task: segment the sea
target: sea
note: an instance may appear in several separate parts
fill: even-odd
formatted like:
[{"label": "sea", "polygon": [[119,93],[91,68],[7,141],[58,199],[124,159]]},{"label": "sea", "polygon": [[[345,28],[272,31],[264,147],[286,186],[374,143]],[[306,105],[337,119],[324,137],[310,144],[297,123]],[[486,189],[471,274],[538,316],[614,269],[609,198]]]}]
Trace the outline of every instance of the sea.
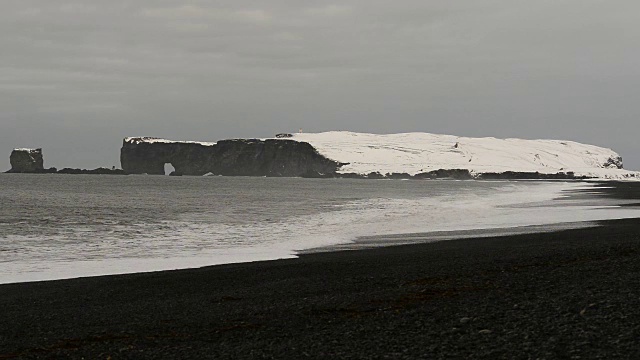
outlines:
[{"label": "sea", "polygon": [[596,183],[535,181],[376,180],[239,177],[207,176],[203,177],[0,174],[0,283],[10,283],[199,267],[220,264],[292,258],[302,253],[343,249],[355,250],[368,247],[434,241],[473,236],[482,241],[482,236],[594,226],[596,220],[640,217],[640,209],[624,206],[624,202],[596,195]]}]

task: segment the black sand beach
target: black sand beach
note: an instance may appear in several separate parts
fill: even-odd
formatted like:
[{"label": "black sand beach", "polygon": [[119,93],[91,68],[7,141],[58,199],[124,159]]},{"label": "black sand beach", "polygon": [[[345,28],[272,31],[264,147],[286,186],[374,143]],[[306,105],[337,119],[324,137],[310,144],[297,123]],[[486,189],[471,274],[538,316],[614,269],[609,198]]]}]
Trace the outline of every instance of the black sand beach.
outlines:
[{"label": "black sand beach", "polygon": [[[141,359],[226,358],[358,358],[366,359],[435,358],[535,359],[540,358],[640,358],[640,219],[606,221],[597,227],[535,234],[456,240],[355,251],[308,254],[296,259],[217,266],[197,269],[31,283],[0,285],[0,359],[31,358]],[[640,199],[640,185],[619,182],[614,188],[602,191],[606,196],[629,199]]]}]

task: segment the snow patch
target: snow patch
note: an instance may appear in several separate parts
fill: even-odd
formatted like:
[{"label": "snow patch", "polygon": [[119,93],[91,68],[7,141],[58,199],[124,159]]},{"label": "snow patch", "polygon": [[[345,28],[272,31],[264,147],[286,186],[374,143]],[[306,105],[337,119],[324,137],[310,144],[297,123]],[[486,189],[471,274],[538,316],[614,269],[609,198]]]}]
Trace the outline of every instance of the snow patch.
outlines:
[{"label": "snow patch", "polygon": [[155,143],[178,144],[196,144],[204,146],[213,146],[217,144],[214,142],[208,142],[186,141],[178,141],[152,137],[126,137],[124,140],[125,143],[136,144],[140,144],[144,143],[151,144]]},{"label": "snow patch", "polygon": [[473,174],[510,171],[517,172],[536,172],[547,174],[574,172],[576,176],[584,176],[603,179],[619,179],[640,178],[640,173],[618,169],[623,166],[620,156],[610,149],[570,141],[550,140],[500,139],[492,137],[474,138],[424,133],[374,134],[341,131],[318,133],[292,133],[292,140],[310,143],[322,155],[337,162],[346,163],[338,172],[343,173],[367,174],[373,172],[386,173],[407,173],[411,175],[442,169],[467,169]]}]

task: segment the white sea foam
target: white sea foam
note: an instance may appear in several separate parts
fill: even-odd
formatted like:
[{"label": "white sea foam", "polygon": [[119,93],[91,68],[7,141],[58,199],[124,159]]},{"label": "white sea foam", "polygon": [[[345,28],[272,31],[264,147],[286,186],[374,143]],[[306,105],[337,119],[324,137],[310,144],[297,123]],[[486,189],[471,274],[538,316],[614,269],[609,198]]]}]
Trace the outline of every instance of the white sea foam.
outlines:
[{"label": "white sea foam", "polygon": [[552,200],[563,196],[563,191],[581,189],[591,185],[569,183],[496,183],[495,187],[476,192],[462,191],[415,198],[371,198],[338,203],[322,212],[272,220],[265,218],[232,223],[212,222],[210,213],[184,213],[177,219],[153,223],[118,224],[108,219],[81,226],[73,226],[55,235],[41,236],[10,235],[0,240],[14,247],[5,246],[0,263],[0,283],[56,279],[74,277],[198,267],[218,264],[287,258],[293,257],[297,251],[352,242],[358,237],[367,236],[480,229],[491,229],[633,217],[640,217],[640,211],[630,207],[621,208],[611,201],[586,202],[575,200]]}]

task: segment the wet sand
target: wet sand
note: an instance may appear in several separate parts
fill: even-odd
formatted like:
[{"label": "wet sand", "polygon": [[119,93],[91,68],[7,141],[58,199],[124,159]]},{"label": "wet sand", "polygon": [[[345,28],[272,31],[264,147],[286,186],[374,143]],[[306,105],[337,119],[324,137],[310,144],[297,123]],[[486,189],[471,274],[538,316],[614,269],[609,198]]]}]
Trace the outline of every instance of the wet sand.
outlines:
[{"label": "wet sand", "polygon": [[[219,358],[489,358],[640,358],[640,219],[605,221],[599,227],[542,233],[456,240],[362,250],[307,254],[295,259],[217,266],[195,269],[29,283],[0,285],[0,359],[27,358],[148,359]],[[640,199],[640,185],[623,183],[604,191],[609,198]]]}]

